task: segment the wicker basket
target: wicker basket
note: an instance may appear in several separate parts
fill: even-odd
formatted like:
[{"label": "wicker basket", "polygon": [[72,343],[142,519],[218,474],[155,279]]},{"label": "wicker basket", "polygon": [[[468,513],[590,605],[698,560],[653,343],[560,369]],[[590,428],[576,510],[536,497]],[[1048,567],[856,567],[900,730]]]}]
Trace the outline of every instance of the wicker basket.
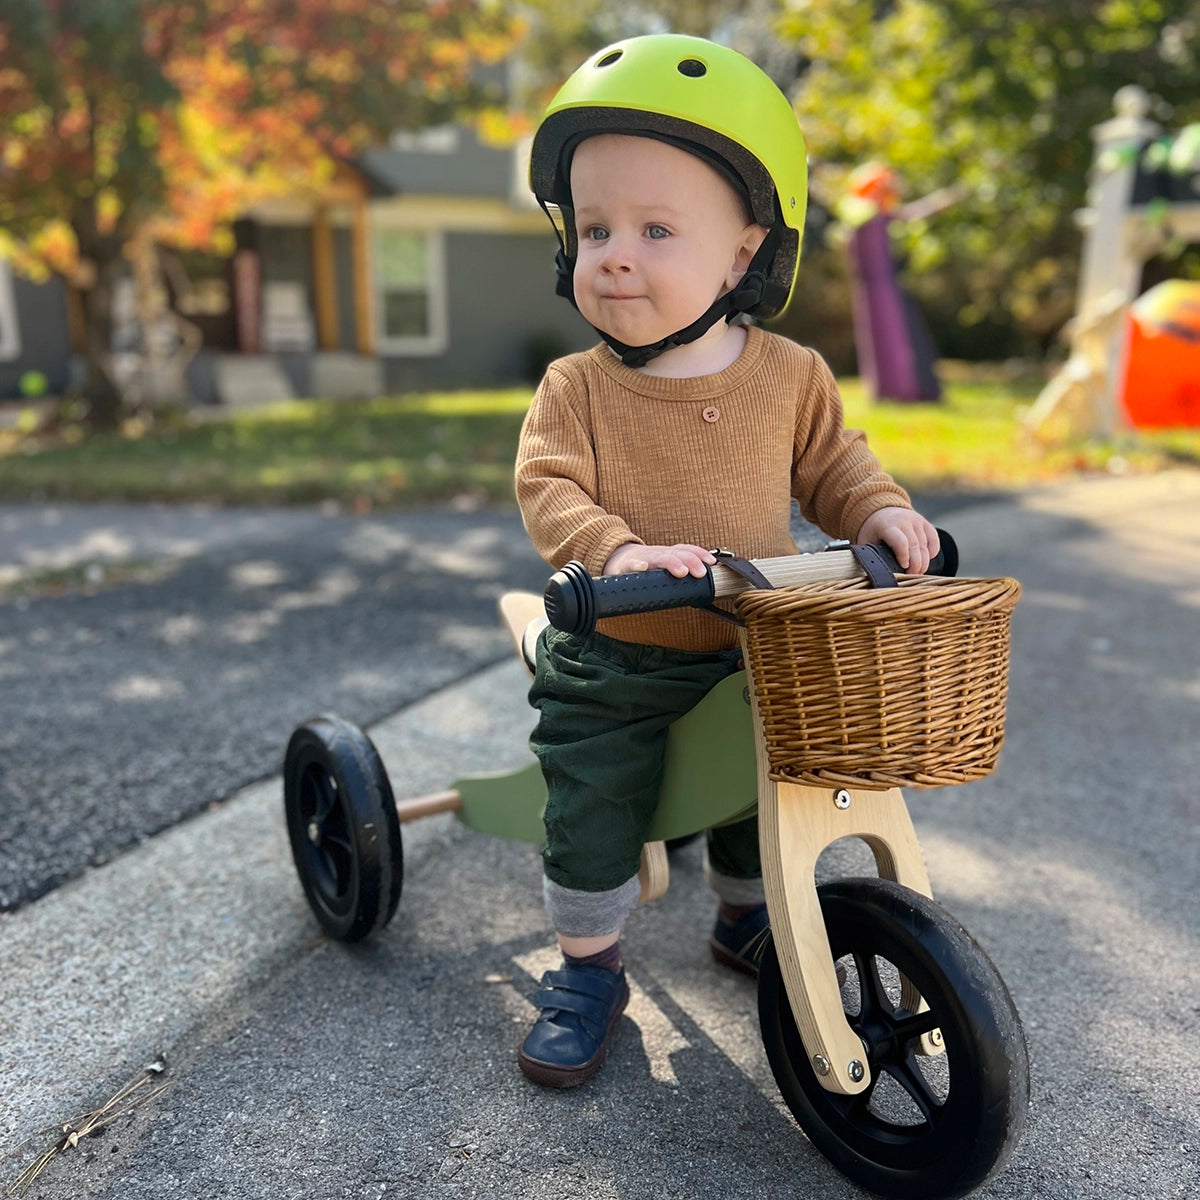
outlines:
[{"label": "wicker basket", "polygon": [[748,657],[773,780],[875,789],[940,786],[977,780],[994,770],[1003,738],[1011,614],[1021,590],[1015,579],[901,578],[898,588],[874,588],[859,580],[741,593],[733,603],[747,631]]}]

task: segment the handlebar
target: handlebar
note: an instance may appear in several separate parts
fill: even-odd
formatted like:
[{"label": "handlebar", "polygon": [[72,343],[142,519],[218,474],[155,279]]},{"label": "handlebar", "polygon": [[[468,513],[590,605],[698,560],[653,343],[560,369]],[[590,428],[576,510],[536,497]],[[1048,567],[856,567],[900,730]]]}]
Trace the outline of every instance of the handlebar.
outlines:
[{"label": "handlebar", "polygon": [[[592,578],[581,563],[573,561],[550,577],[544,595],[546,616],[554,628],[584,637],[592,633],[598,619],[690,606],[703,606],[754,587],[745,578],[719,561],[702,577],[688,576],[680,578],[663,569]],[[775,587],[855,578],[866,575],[850,548],[832,548],[814,553],[753,560],[753,564]],[[927,574],[950,576],[957,574],[959,558],[956,544],[949,534],[939,529],[940,550],[930,564]],[[894,574],[902,571],[889,547],[878,545],[873,547]]]}]

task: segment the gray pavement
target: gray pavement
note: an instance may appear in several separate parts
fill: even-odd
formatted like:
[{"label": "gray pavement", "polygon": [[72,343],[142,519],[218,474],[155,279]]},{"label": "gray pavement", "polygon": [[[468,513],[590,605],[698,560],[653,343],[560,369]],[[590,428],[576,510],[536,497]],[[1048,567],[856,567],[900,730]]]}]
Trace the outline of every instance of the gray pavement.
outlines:
[{"label": "gray pavement", "polygon": [[0,506],[0,889],[0,911],[16,907],[278,769],[289,732],[299,722],[326,707],[365,725],[499,659],[509,646],[495,619],[495,600],[506,587],[541,587],[546,571],[529,544],[516,511],[483,513],[434,510],[363,518],[319,511],[253,511],[158,507]]},{"label": "gray pavement", "polygon": [[[668,896],[634,914],[624,944],[634,995],[608,1065],[588,1087],[556,1095],[533,1088],[516,1071],[514,1051],[534,1011],[526,998],[551,958],[533,848],[478,836],[444,816],[405,826],[406,888],[396,920],[375,942],[350,948],[319,938],[287,858],[277,779],[263,780],[0,919],[0,1148],[43,1124],[89,1109],[158,1054],[167,1055],[169,1090],[126,1122],[53,1162],[29,1194],[34,1197],[495,1197],[793,1197],[832,1200],[860,1195],[810,1147],[780,1104],[757,1034],[753,984],[715,967],[704,948],[711,911],[695,846],[676,857]],[[963,547],[963,574],[1015,574],[1026,587],[1015,622],[1008,739],[997,774],[973,786],[908,794],[937,897],[983,944],[1006,979],[1025,1021],[1034,1071],[1031,1123],[1008,1171],[978,1194],[1003,1200],[1195,1197],[1199,1193],[1200,959],[1196,919],[1200,864],[1200,637],[1200,474],[1183,472],[1146,479],[1089,481],[942,516]],[[372,727],[399,796],[437,790],[461,773],[520,762],[529,722],[520,668],[508,659],[424,696]],[[823,874],[862,869],[863,856],[851,849],[829,856]],[[412,651],[434,663],[449,651],[434,637]]]}]

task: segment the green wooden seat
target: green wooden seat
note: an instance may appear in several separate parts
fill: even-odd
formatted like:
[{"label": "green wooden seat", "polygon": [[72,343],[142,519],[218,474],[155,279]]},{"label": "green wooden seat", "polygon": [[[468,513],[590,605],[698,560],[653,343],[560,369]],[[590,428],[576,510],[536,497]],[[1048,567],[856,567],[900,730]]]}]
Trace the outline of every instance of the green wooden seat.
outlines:
[{"label": "green wooden seat", "polygon": [[[694,708],[670,727],[659,803],[647,841],[669,840],[750,816],[757,805],[757,774],[751,708],[746,694],[747,680],[744,670],[724,679]],[[456,815],[464,824],[480,832],[541,844],[545,836],[542,818],[547,796],[540,765],[535,761],[515,771],[472,776],[454,781],[453,786],[463,801]]]}]

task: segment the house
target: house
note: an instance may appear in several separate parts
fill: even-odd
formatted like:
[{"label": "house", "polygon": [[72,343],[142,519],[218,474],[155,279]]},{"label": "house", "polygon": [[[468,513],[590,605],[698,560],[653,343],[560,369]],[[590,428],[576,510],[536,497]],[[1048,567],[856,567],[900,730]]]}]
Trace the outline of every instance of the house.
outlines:
[{"label": "house", "polygon": [[[528,189],[523,150],[487,145],[468,127],[450,126],[394,135],[390,145],[370,150],[353,164],[343,164],[321,195],[288,197],[260,205],[235,224],[237,248],[231,260],[195,255],[172,255],[168,283],[197,343],[185,369],[186,389],[195,403],[243,404],[290,396],[363,396],[398,391],[497,386],[535,379],[548,358],[593,344],[594,333],[554,291],[555,236]],[[41,372],[51,393],[61,392],[71,380],[71,348],[79,344],[78,318],[61,280],[39,285],[14,276],[0,260],[0,398],[20,396],[29,372]],[[117,366],[132,370],[139,333],[132,313],[132,283],[115,301]]]}]

